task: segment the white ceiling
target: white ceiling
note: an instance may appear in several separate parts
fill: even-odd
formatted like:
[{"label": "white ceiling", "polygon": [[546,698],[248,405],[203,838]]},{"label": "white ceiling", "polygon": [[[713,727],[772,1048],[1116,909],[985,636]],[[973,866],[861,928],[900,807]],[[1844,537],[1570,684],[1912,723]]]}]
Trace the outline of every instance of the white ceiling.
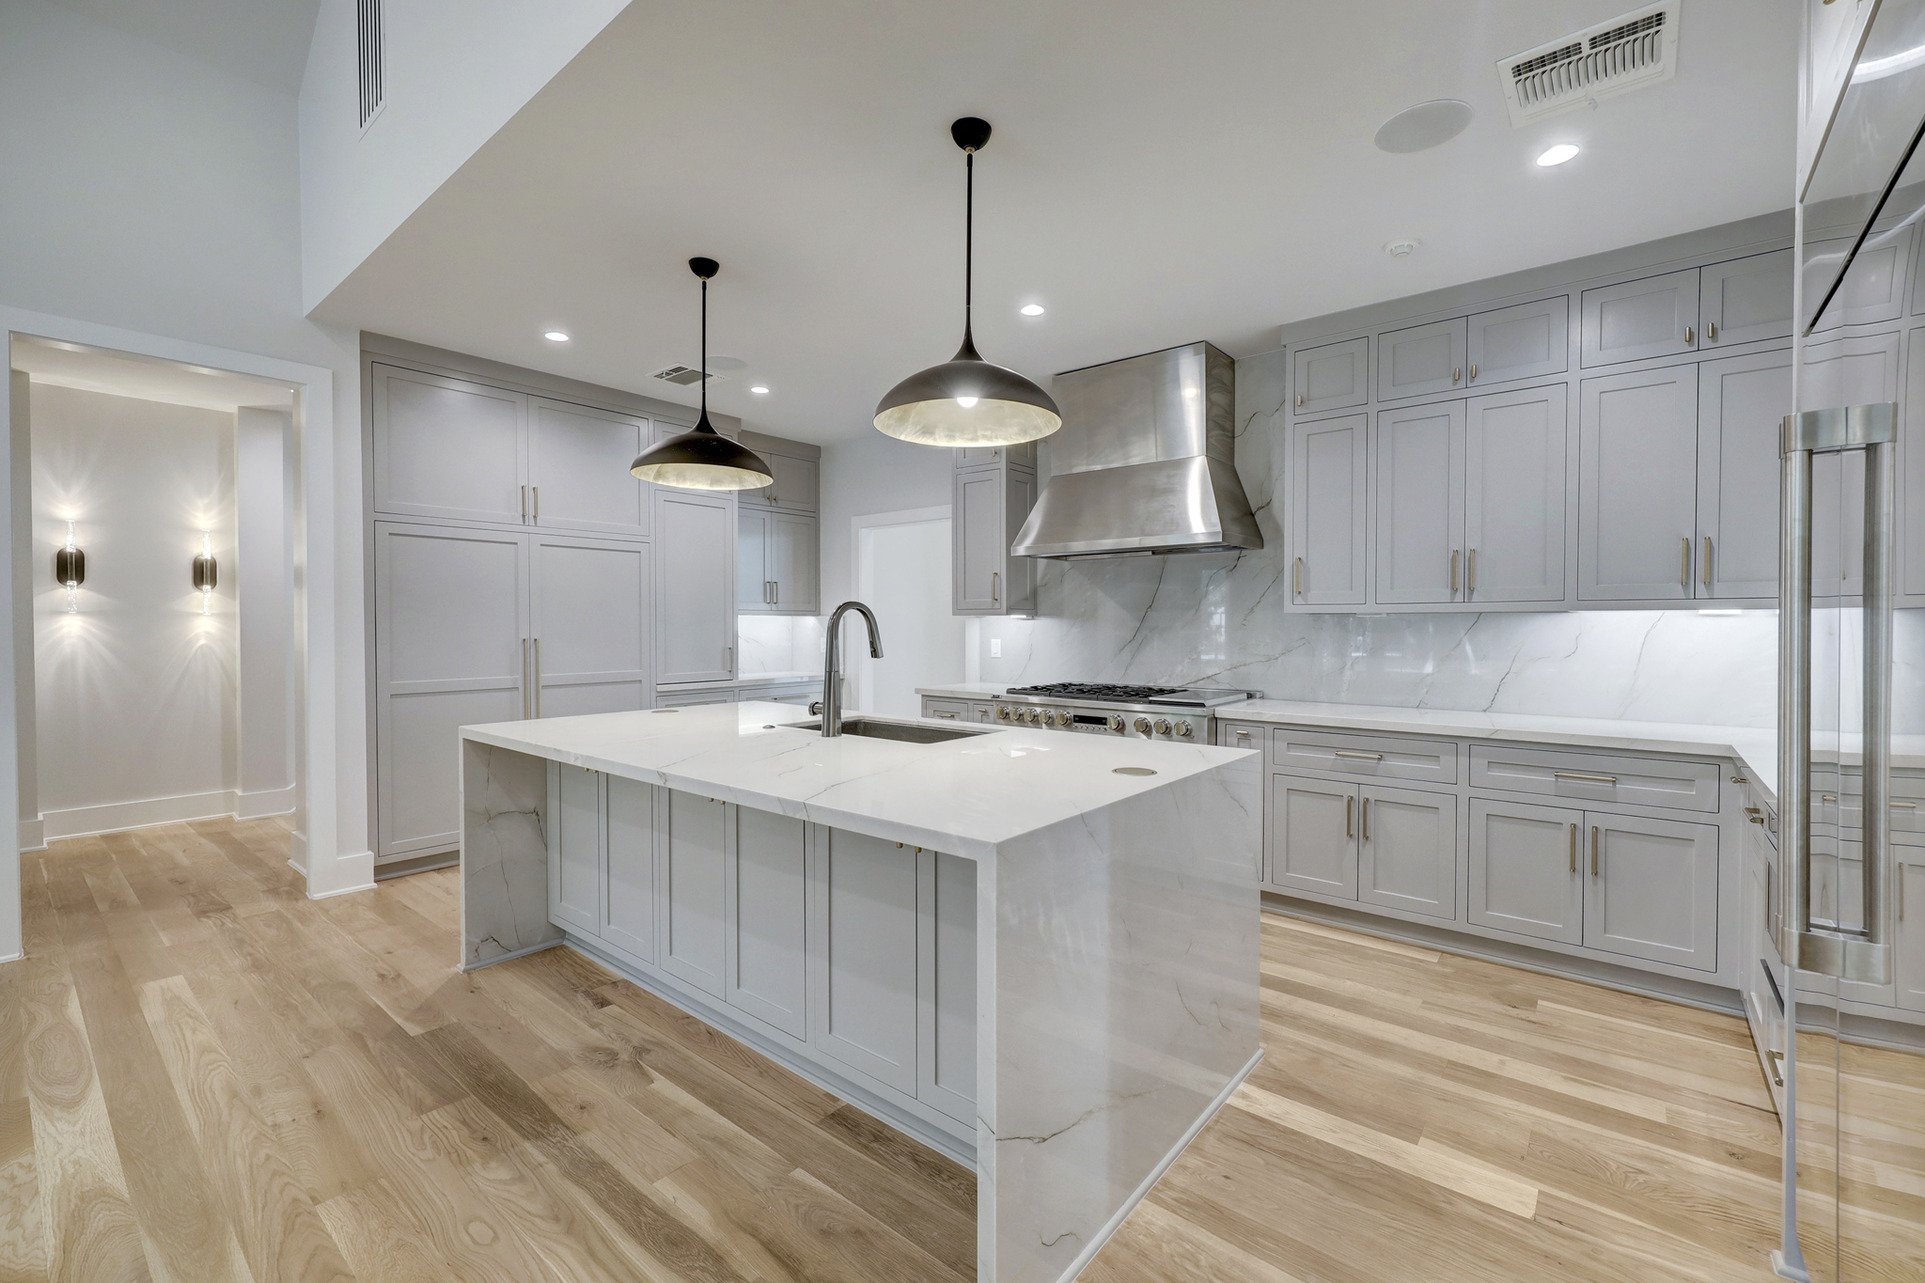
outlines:
[{"label": "white ceiling", "polygon": [[291,98],[298,93],[320,0],[50,0],[55,3],[222,68],[229,74],[284,90]]},{"label": "white ceiling", "polygon": [[294,404],[291,386],[226,371],[187,365],[61,341],[16,335],[12,342],[11,367],[27,373],[36,383],[232,413],[242,407],[286,409]]},{"label": "white ceiling", "polygon": [[[1205,337],[1238,356],[1273,346],[1282,323],[1756,215],[1790,204],[1796,6],[1741,0],[1685,0],[1676,80],[1518,131],[1507,123],[1494,61],[1629,9],[1631,0],[1346,0],[975,0],[970,5],[638,0],[321,305],[320,317],[586,380],[691,401],[690,392],[646,378],[669,363],[696,363],[697,291],[685,258],[716,256],[710,350],[747,362],[711,389],[715,405],[766,431],[822,442],[866,432],[876,399],[902,376],[951,355],[960,330],[963,161],[946,134],[952,117],[980,113],[997,131],[977,164],[977,338],[985,356],[1036,376]],[[1476,113],[1466,132],[1433,151],[1393,157],[1372,147],[1377,126],[1405,106],[1436,97],[1464,98]],[[1541,171],[1532,158],[1562,139],[1585,148],[1570,165]],[[1414,256],[1392,260],[1381,246],[1403,236],[1422,240]],[[563,347],[539,337],[556,326],[576,336]],[[1033,321],[1015,311],[1033,298],[1049,308]]]}]

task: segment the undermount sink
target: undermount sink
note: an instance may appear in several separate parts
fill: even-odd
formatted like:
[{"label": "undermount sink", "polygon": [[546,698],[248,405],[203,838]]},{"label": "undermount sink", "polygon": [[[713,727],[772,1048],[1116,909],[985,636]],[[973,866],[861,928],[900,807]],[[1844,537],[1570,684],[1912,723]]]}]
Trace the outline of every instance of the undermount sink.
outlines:
[{"label": "undermount sink", "polygon": [[[882,739],[912,743],[939,743],[983,733],[975,730],[953,729],[882,721],[868,718],[857,717],[842,720],[841,735]],[[797,725],[792,728],[819,733],[823,723],[818,720]]]}]

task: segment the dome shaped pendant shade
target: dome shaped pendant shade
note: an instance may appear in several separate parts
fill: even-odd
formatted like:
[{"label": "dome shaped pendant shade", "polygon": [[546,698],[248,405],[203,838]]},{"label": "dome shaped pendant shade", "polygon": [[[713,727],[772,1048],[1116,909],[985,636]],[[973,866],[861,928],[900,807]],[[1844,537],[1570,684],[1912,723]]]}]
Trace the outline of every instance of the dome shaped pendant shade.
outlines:
[{"label": "dome shaped pendant shade", "polygon": [[745,490],[770,486],[774,479],[770,465],[753,451],[715,431],[706,411],[706,299],[707,283],[720,269],[715,259],[691,258],[689,268],[702,282],[702,396],[700,416],[693,430],[670,437],[644,450],[631,464],[631,474],[644,481],[675,488],[715,491]]},{"label": "dome shaped pendant shade", "polygon": [[911,375],[889,391],[878,404],[873,425],[884,434],[918,444],[949,447],[975,447],[1015,445],[1047,437],[1061,426],[1061,415],[1054,401],[1041,387],[1013,370],[984,361],[974,346],[970,315],[973,280],[973,155],[987,143],[991,127],[979,118],[965,117],[951,124],[952,137],[966,155],[965,323],[962,343],[953,359]]}]

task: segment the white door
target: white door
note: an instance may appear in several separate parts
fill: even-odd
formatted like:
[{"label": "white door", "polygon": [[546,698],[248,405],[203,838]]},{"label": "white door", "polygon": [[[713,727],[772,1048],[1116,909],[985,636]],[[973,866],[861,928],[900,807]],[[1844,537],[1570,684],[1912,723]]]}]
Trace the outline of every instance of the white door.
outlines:
[{"label": "white door", "polygon": [[725,989],[725,864],[731,808],[720,801],[678,790],[663,790],[656,805],[659,910],[657,934],[662,970],[720,999]]},{"label": "white door", "polygon": [[646,421],[601,410],[536,397],[529,401],[529,518],[542,527],[631,535],[647,534],[650,516],[647,489],[628,469],[651,435],[651,427]]},{"label": "white door", "polygon": [[1461,593],[1464,453],[1464,403],[1453,401],[1378,412],[1369,456],[1374,477],[1375,542],[1374,601],[1379,604],[1449,603]]},{"label": "white door", "polygon": [[1558,602],[1567,592],[1567,462],[1568,420],[1566,387],[1561,385],[1473,398],[1466,405],[1464,464],[1464,600],[1471,603]]},{"label": "white door", "polygon": [[1696,531],[1696,473],[1697,367],[1685,366],[1585,379],[1580,392],[1579,532],[1579,600],[1680,600],[1692,598],[1693,539]]},{"label": "white door", "polygon": [[645,709],[651,705],[650,648],[652,553],[647,543],[604,541],[557,535],[531,535],[533,636],[530,659],[534,683],[533,713],[537,718]]},{"label": "white door", "polygon": [[384,858],[457,849],[459,842],[458,729],[464,725],[518,720],[529,715],[524,682],[528,657],[528,564],[524,537],[516,532],[378,523],[375,528],[376,711],[376,765],[379,855]]},{"label": "white door", "polygon": [[1585,946],[1707,971],[1716,969],[1718,830],[1711,825],[1590,813],[1586,818],[1589,827],[1583,939]]},{"label": "white door", "polygon": [[916,853],[881,839],[818,827],[815,892],[809,946],[814,955],[810,1037],[815,1048],[857,1072],[909,1095],[916,1092],[919,994],[917,925],[918,875]]},{"label": "white door", "polygon": [[1291,426],[1291,505],[1290,509],[1292,601],[1306,605],[1363,605],[1366,599],[1367,415],[1359,414]]},{"label": "white door", "polygon": [[656,811],[665,790],[637,781],[608,776],[605,787],[605,827],[600,936],[605,945],[640,963],[653,964],[656,957]]},{"label": "white door", "polygon": [[735,504],[730,498],[658,488],[655,495],[656,555],[656,679],[658,683],[728,680],[735,676],[735,609],[734,571]]},{"label": "white door", "polygon": [[1457,917],[1457,800],[1456,795],[1362,785],[1359,789],[1358,837],[1359,841],[1358,898],[1365,903],[1448,919]]},{"label": "white door", "polygon": [[371,372],[374,507],[378,512],[443,519],[520,524],[527,520],[527,493],[524,481],[527,398],[518,393],[374,363]]},{"label": "white door", "polygon": [[[948,517],[937,513],[882,514],[856,529],[854,596],[876,611],[884,644],[883,659],[870,659],[861,620],[845,619],[841,653],[852,679],[853,708],[890,716],[917,716],[921,711],[917,688],[948,683],[965,671],[967,622],[954,616],[951,607],[951,527]],[[895,516],[917,518],[897,522]]]},{"label": "white door", "polygon": [[1444,392],[1463,386],[1465,364],[1466,321],[1459,317],[1378,335],[1377,396],[1380,401]]},{"label": "white door", "polygon": [[745,505],[738,500],[736,559],[736,608],[739,613],[770,613],[774,608],[776,592],[770,545],[771,513]]},{"label": "white door", "polygon": [[1700,283],[1698,269],[1682,271],[1582,292],[1581,365],[1590,367],[1686,353],[1696,350]]},{"label": "white door", "polygon": [[1568,296],[1557,297],[1482,313],[1468,319],[1466,386],[1472,387],[1563,373],[1568,365]]},{"label": "white door", "polygon": [[1351,786],[1274,773],[1270,778],[1271,882],[1276,885],[1351,899],[1358,895],[1358,860],[1356,830],[1356,789]]},{"label": "white door", "polygon": [[1793,253],[1786,249],[1701,268],[1700,315],[1704,332],[1701,347],[1710,348],[1771,339],[1789,339],[1792,326],[1793,300]]},{"label": "white door", "polygon": [[1496,802],[1471,798],[1468,922],[1479,926],[1570,944],[1580,943],[1583,935],[1583,811],[1522,803]]},{"label": "white door", "polygon": [[806,1037],[805,932],[807,918],[806,857],[808,825],[801,820],[758,809],[733,806],[734,831],[725,868],[726,1001],[738,1010],[798,1039]]},{"label": "white door", "polygon": [[1699,542],[1697,596],[1713,598],[1773,598],[1778,593],[1779,446],[1783,417],[1792,402],[1791,355],[1785,351],[1702,362],[1699,368],[1698,455],[1697,461]]}]

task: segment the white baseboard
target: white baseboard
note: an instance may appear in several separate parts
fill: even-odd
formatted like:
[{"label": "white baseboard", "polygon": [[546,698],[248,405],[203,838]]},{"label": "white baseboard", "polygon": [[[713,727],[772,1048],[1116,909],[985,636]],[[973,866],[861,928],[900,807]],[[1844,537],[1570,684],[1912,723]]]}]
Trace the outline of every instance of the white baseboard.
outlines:
[{"label": "white baseboard", "polygon": [[280,788],[259,790],[250,792],[236,791],[233,795],[232,815],[238,820],[250,820],[290,814],[296,809],[297,791],[291,784]]},{"label": "white baseboard", "polygon": [[233,816],[234,796],[231,790],[215,790],[202,793],[101,804],[75,808],[45,811],[42,816],[46,840],[53,840],[110,833],[159,825],[214,818],[227,818]]},{"label": "white baseboard", "polygon": [[21,960],[25,957],[24,952],[17,952],[0,958],[0,965]]},{"label": "white baseboard", "polygon": [[309,889],[307,895],[309,899],[316,900],[328,898],[370,890],[374,889],[375,883],[370,881],[363,884],[346,886],[318,892]]},{"label": "white baseboard", "polygon": [[22,819],[20,823],[19,844],[21,852],[41,851],[45,849],[47,840],[44,818],[36,817],[31,819]]},{"label": "white baseboard", "polygon": [[375,862],[372,850],[340,853],[318,865],[311,859],[306,874],[309,899],[319,899],[371,889],[375,884]]}]

